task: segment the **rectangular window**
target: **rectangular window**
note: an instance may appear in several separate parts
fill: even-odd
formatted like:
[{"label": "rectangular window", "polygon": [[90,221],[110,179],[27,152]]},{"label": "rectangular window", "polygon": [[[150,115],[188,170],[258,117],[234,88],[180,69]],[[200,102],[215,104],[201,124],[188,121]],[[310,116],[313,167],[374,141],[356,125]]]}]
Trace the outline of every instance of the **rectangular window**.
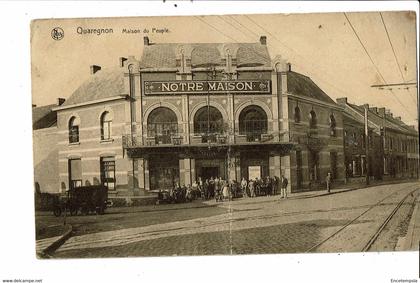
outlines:
[{"label": "rectangular window", "polygon": [[70,190],[71,189],[82,186],[82,172],[81,159],[70,159],[68,162],[69,183]]},{"label": "rectangular window", "polygon": [[116,185],[115,170],[115,158],[113,157],[103,157],[100,159],[100,163],[101,183],[106,186],[107,186],[109,190],[115,190]]},{"label": "rectangular window", "polygon": [[69,131],[69,143],[75,143],[79,142],[79,126],[70,126]]}]

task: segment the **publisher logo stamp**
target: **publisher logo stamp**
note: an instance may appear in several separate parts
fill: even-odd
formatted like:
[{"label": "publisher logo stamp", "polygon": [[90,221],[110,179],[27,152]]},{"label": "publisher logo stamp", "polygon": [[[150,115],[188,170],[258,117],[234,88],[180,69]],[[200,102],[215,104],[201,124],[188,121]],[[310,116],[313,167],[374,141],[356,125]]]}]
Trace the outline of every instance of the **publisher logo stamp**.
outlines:
[{"label": "publisher logo stamp", "polygon": [[63,37],[64,39],[64,32],[62,28],[58,27],[54,28],[53,28],[51,32],[51,35],[54,40],[58,40],[57,41],[62,39]]}]

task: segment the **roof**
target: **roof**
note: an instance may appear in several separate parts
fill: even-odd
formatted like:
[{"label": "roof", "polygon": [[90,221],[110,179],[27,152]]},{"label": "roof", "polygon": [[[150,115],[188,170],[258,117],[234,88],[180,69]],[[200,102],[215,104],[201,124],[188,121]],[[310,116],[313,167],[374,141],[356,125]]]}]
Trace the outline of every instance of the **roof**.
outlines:
[{"label": "roof", "polygon": [[52,104],[50,105],[43,106],[37,107],[33,107],[32,110],[32,118],[33,130],[36,130],[51,127],[56,125],[57,121],[57,113],[51,110],[55,107],[56,107],[56,104]]},{"label": "roof", "polygon": [[287,82],[288,92],[300,96],[304,96],[310,98],[315,99],[332,104],[336,104],[336,102],[332,99],[321,89],[308,77],[304,75],[291,71],[286,73],[288,77]]},{"label": "roof", "polygon": [[224,52],[227,49],[231,50],[232,55],[236,49],[237,67],[263,66],[270,67],[271,63],[270,57],[268,51],[267,46],[259,43],[231,43],[227,44],[223,43],[160,43],[158,44],[145,45],[140,62],[140,68],[175,68],[177,55],[180,49],[183,49],[185,54],[191,54],[191,66],[194,67],[212,66],[223,65],[222,61]]},{"label": "roof", "polygon": [[[385,121],[385,125],[387,129],[391,129],[395,131],[417,135],[417,131],[404,123],[400,120],[394,118],[388,115],[386,115]],[[369,114],[368,118],[371,122],[379,127],[382,127],[384,122],[384,118],[380,116],[376,113],[373,110],[369,109]],[[364,115],[364,106],[359,106],[354,104],[348,103],[346,104],[355,110],[359,113],[359,114]]]},{"label": "roof", "polygon": [[116,96],[124,93],[124,75],[122,69],[116,69],[112,70],[101,70],[90,76],[90,78],[74,91],[72,95],[61,105],[66,106],[107,98]]}]

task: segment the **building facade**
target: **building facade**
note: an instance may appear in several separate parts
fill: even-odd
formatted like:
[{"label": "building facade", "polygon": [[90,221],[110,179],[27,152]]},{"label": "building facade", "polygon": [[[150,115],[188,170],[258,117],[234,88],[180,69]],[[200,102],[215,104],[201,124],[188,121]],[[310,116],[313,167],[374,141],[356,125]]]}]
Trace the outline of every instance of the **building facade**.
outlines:
[{"label": "building facade", "polygon": [[[344,147],[345,155],[346,175],[347,181],[364,180],[368,174],[371,180],[380,180],[410,178],[418,178],[418,164],[419,160],[418,155],[418,133],[414,127],[406,125],[402,122],[400,117],[394,117],[390,111],[384,108],[371,107],[367,104],[363,105],[357,105],[349,103],[346,98],[338,98],[337,103],[344,108]],[[365,123],[365,118],[366,114],[368,122],[368,136],[366,136]]]},{"label": "building facade", "polygon": [[[346,126],[352,124],[344,106],[335,102],[309,78],[292,70],[290,65],[280,57],[271,58],[267,48],[266,37],[262,36],[258,43],[200,43],[194,44],[150,43],[148,38],[144,37],[144,50],[139,60],[134,57],[119,58],[119,66],[111,70],[101,70],[100,66],[91,66],[91,78],[84,83],[63,103],[53,108],[56,115],[56,124],[54,130],[56,138],[58,191],[64,192],[70,188],[93,184],[104,184],[108,186],[111,196],[132,196],[141,195],[145,192],[171,188],[177,183],[188,185],[199,179],[220,178],[227,180],[235,180],[285,176],[290,180],[288,190],[292,192],[317,189],[324,186],[326,176],[329,171],[336,183],[344,183],[347,179],[347,155],[344,139]],[[406,167],[413,163],[414,156],[407,155]]]}]

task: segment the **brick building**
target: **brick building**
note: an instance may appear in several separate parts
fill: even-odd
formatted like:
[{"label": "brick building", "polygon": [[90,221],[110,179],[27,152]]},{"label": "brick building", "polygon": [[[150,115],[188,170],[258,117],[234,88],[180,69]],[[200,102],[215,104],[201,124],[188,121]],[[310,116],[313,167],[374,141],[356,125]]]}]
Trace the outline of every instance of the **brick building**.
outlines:
[{"label": "brick building", "polygon": [[[346,171],[346,176],[349,181],[354,181],[358,179],[365,180],[367,172],[369,172],[370,178],[378,180],[400,178],[418,178],[418,133],[414,127],[409,126],[402,122],[400,117],[394,117],[390,111],[384,108],[371,107],[367,104],[363,105],[356,105],[348,102],[346,98],[338,98],[337,103],[344,108],[344,144]],[[367,109],[368,119],[368,131],[369,135],[367,141],[366,140],[364,125],[365,109]],[[369,159],[366,161],[366,146],[368,146]],[[369,168],[365,165],[369,163]]]},{"label": "brick building", "polygon": [[[76,186],[103,183],[109,187],[111,196],[137,196],[145,192],[171,187],[177,182],[188,185],[200,178],[220,177],[224,179],[236,180],[279,176],[283,174],[289,179],[289,190],[293,192],[301,190],[314,189],[324,186],[325,177],[329,171],[336,182],[345,182],[346,174],[343,134],[343,106],[338,105],[309,78],[292,70],[291,65],[279,57],[271,58],[263,35],[258,43],[197,43],[193,44],[171,43],[151,43],[145,36],[143,53],[138,61],[134,56],[119,59],[119,66],[112,70],[101,70],[101,66],[91,66],[91,78],[81,85],[65,102],[54,108],[57,120],[54,130],[56,136],[58,191],[63,191]],[[42,141],[34,147],[43,147]]]}]

